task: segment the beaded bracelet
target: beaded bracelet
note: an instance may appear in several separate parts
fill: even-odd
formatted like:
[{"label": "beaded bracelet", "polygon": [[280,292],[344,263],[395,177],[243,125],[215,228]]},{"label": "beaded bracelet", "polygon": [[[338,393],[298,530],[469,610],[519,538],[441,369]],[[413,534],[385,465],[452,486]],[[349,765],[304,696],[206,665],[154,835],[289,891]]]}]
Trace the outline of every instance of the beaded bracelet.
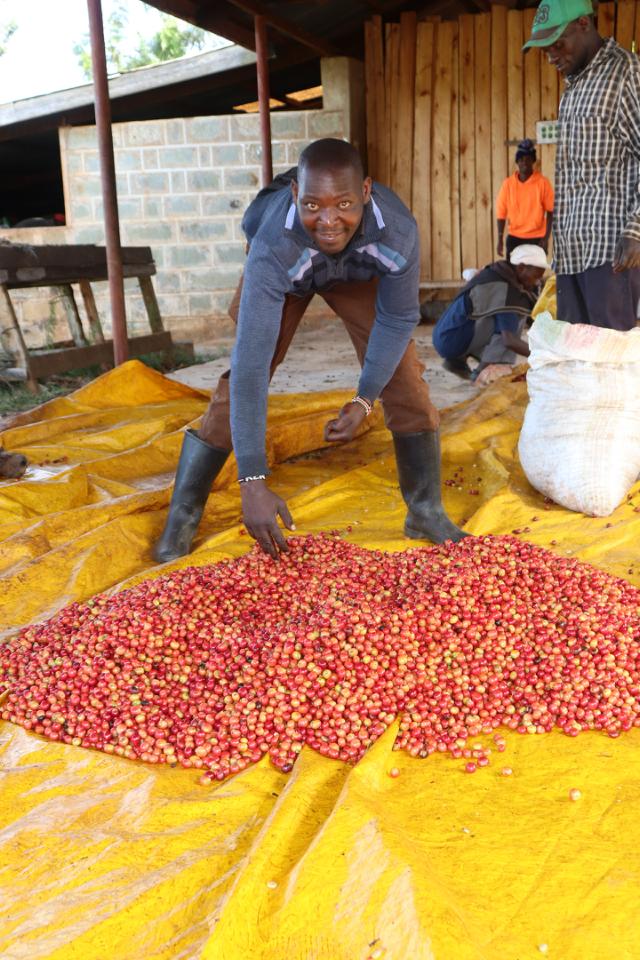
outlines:
[{"label": "beaded bracelet", "polygon": [[262,474],[262,475],[249,476],[237,479],[239,483],[244,483],[252,481],[261,480],[266,480],[266,475]]},{"label": "beaded bracelet", "polygon": [[368,416],[372,413],[373,405],[369,401],[362,397],[357,395],[349,402],[360,404],[365,410],[365,415]]}]

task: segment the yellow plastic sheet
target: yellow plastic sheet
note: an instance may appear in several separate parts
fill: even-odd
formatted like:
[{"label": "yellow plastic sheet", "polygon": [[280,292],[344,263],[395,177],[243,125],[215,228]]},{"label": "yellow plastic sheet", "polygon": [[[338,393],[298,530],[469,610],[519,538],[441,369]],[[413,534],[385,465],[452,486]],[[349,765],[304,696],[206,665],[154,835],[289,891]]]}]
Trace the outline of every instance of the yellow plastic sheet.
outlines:
[{"label": "yellow plastic sheet", "polygon": [[[639,730],[612,740],[597,734],[522,736],[506,731],[507,751],[472,777],[462,772],[462,762],[438,755],[420,761],[392,751],[395,729],[389,730],[354,769],[304,750],[289,776],[264,761],[217,787],[203,788],[192,771],[150,766],[44,740],[10,724],[0,724],[0,953],[3,960],[183,960],[525,960],[545,955],[560,960],[637,960],[640,956],[640,791]],[[1,437],[6,445],[39,463],[23,481],[0,484],[0,618],[3,631],[49,615],[68,601],[169,569],[153,567],[148,548],[162,527],[184,424],[197,422],[207,398],[131,362],[67,398],[43,406]],[[462,465],[465,480],[443,488],[448,511],[473,534],[529,529],[521,535],[558,553],[575,555],[637,583],[640,489],[608,519],[591,519],[545,503],[528,484],[517,462],[517,439],[527,395],[524,381],[499,381],[471,402],[445,412],[443,422],[444,480]],[[401,534],[404,511],[396,484],[390,438],[378,419],[367,434],[346,447],[322,449],[322,425],[345,401],[342,393],[273,398],[268,437],[275,488],[286,496],[300,533],[337,528],[359,545],[397,550],[412,546]],[[173,566],[213,562],[245,552],[251,544],[241,532],[239,499],[231,464],[216,483],[193,555]],[[582,790],[580,801],[568,800],[571,787]],[[499,774],[505,763],[515,771],[509,778]]]}]

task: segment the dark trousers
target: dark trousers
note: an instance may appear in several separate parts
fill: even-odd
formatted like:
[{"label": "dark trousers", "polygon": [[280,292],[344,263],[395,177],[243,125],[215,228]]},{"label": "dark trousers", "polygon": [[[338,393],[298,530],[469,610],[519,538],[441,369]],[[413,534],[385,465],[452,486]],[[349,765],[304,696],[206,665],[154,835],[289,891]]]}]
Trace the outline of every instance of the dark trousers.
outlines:
[{"label": "dark trousers", "polygon": [[507,234],[506,241],[506,258],[509,262],[511,252],[518,246],[525,244],[530,244],[537,245],[542,247],[544,242],[544,236],[533,238],[521,238]]},{"label": "dark trousers", "polygon": [[624,331],[628,331],[636,326],[638,318],[638,307],[640,300],[640,267],[615,273],[610,262],[597,267],[574,274],[558,274],[556,278],[557,306],[557,318],[562,321],[577,324],[584,324]]},{"label": "dark trousers", "polygon": [[[382,392],[381,399],[386,425],[393,433],[406,434],[438,429],[439,414],[430,399],[428,386],[423,378],[424,366],[418,357],[415,343],[412,339],[391,379]],[[342,282],[319,294],[344,323],[361,365],[365,356],[369,337],[375,318],[375,306],[378,280],[357,282]],[[220,378],[199,429],[199,436],[211,445],[224,450],[231,450],[229,371]],[[299,324],[313,295],[301,297],[286,295],[284,303],[279,336],[270,367],[270,378],[284,359]],[[237,323],[242,279],[229,308],[230,317]]]}]

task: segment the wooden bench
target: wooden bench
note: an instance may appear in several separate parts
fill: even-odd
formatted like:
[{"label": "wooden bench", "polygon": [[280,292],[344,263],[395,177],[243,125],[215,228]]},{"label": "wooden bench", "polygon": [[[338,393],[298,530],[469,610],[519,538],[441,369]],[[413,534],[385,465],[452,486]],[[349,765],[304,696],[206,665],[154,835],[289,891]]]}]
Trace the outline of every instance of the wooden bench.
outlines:
[{"label": "wooden bench", "polygon": [[[441,299],[453,299],[457,293],[465,286],[466,282],[463,278],[459,280],[444,280],[424,281],[419,284],[420,295],[425,294],[422,298],[425,301],[431,301]],[[442,297],[438,294],[446,294]]]},{"label": "wooden bench", "polygon": [[[113,341],[105,339],[92,288],[91,282],[108,280],[105,248],[92,245],[50,245],[0,244],[0,289],[11,326],[0,330],[0,338],[4,348],[24,368],[27,385],[36,394],[39,389],[37,380],[58,373],[97,364],[105,366],[113,364]],[[10,295],[9,290],[52,286],[58,289],[62,297],[73,345],[55,349],[31,349],[27,347]],[[174,354],[171,333],[164,330],[159,308],[151,278],[156,271],[151,249],[147,247],[123,247],[122,252],[124,278],[137,278],[152,333],[128,338],[130,356],[134,357],[153,352],[163,352],[170,363]],[[73,290],[74,283],[79,286],[90,330],[90,340],[84,329]]]}]

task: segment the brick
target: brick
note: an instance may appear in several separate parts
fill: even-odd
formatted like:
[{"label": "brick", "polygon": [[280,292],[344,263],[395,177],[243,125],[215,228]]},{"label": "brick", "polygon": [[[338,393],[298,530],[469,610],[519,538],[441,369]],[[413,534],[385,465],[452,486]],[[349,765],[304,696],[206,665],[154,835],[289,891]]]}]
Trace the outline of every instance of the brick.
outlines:
[{"label": "brick", "polygon": [[198,165],[198,152],[197,148],[189,146],[184,146],[180,147],[165,147],[159,151],[159,157],[160,165],[164,168],[173,168],[194,167]]},{"label": "brick", "polygon": [[292,166],[296,166],[297,164],[295,161],[294,163],[274,164],[273,171],[274,177],[291,169]]},{"label": "brick", "polygon": [[229,121],[227,117],[201,117],[199,118],[188,118],[185,122],[186,138],[187,142],[223,142],[229,139]]},{"label": "brick", "polygon": [[119,199],[118,204],[119,215],[122,220],[138,220],[142,218],[143,214],[143,207],[141,198],[127,198],[123,199]]},{"label": "brick", "polygon": [[187,291],[207,291],[212,292],[214,289],[214,274],[211,268],[198,268],[185,270],[181,271],[183,289]]},{"label": "brick", "polygon": [[84,170],[83,163],[83,154],[79,152],[75,152],[73,153],[68,153],[66,159],[66,170],[68,174],[75,174],[80,173]]},{"label": "brick", "polygon": [[159,221],[154,223],[131,223],[123,224],[123,232],[126,238],[125,242],[132,245],[136,244],[143,245],[152,244],[157,241],[166,241],[172,239],[172,226],[165,222]]},{"label": "brick", "polygon": [[84,177],[78,177],[74,179],[73,188],[73,192],[80,197],[93,197],[101,195],[101,183],[99,177],[93,176],[86,176]]},{"label": "brick", "polygon": [[104,229],[98,225],[93,225],[91,226],[83,227],[74,232],[74,242],[80,244],[103,244],[105,241]]},{"label": "brick", "polygon": [[292,142],[287,145],[287,160],[288,166],[292,166],[297,165],[301,151],[312,141],[303,140],[303,141]]},{"label": "brick", "polygon": [[305,123],[305,112],[288,112],[284,113],[275,113],[271,115],[271,126],[273,139],[281,139],[304,138],[306,134]]},{"label": "brick", "polygon": [[252,169],[243,168],[239,169],[224,169],[224,181],[225,189],[235,189],[242,188],[256,192],[260,185],[259,169]]},{"label": "brick", "polygon": [[166,139],[168,144],[180,144],[185,142],[185,125],[183,119],[171,119],[166,122]]},{"label": "brick", "polygon": [[161,172],[151,172],[147,173],[133,173],[129,175],[130,190],[132,194],[167,193],[169,188],[169,177],[167,173]]},{"label": "brick", "polygon": [[126,143],[131,146],[152,146],[165,144],[165,125],[164,121],[144,121],[142,122],[130,122],[124,125],[125,139]]},{"label": "brick", "polygon": [[171,194],[186,192],[186,177],[184,172],[180,171],[176,171],[170,173],[171,189]]},{"label": "brick", "polygon": [[202,168],[208,169],[212,166],[211,155],[213,149],[209,146],[198,146],[198,165]]},{"label": "brick", "polygon": [[244,244],[246,244],[246,238],[244,233],[242,229],[241,218],[235,218],[233,222],[233,240],[240,241]]},{"label": "brick", "polygon": [[240,277],[242,273],[242,268],[239,264],[235,269],[230,264],[227,268],[217,267],[212,271],[213,281],[213,287],[216,291],[227,289],[235,291]]},{"label": "brick", "polygon": [[239,165],[243,164],[243,150],[241,144],[225,144],[211,147],[211,163],[214,167],[218,166]]},{"label": "brick", "polygon": [[219,244],[215,249],[215,256],[216,262],[226,265],[231,264],[243,264],[246,257],[244,244],[235,242],[237,243]]},{"label": "brick", "polygon": [[187,187],[189,192],[193,192],[209,190],[219,190],[221,187],[221,179],[219,174],[212,170],[199,170],[197,171],[188,171],[186,175],[187,181]]},{"label": "brick", "polygon": [[198,221],[181,224],[179,230],[180,234],[180,238],[188,241],[193,240],[206,240],[227,238],[230,234],[230,230],[228,222],[223,220],[196,220]]},{"label": "brick", "polygon": [[92,281],[92,287],[95,297],[97,301],[101,298],[107,303],[108,293],[108,281]]},{"label": "brick", "polygon": [[345,118],[343,112],[339,111],[309,111],[307,124],[308,138],[313,139],[328,137],[342,138],[345,134]]},{"label": "brick", "polygon": [[211,295],[206,293],[202,293],[198,294],[190,294],[188,298],[189,312],[192,315],[210,314],[213,309],[213,304]]},{"label": "brick", "polygon": [[180,291],[181,287],[181,280],[182,272],[176,272],[162,271],[155,276],[154,280],[154,284],[158,293],[175,293]]},{"label": "brick", "polygon": [[182,271],[182,279],[183,289],[187,291],[201,292],[205,291],[213,293],[222,289],[230,289],[235,290],[241,272],[240,268],[229,267],[201,268],[203,267]]},{"label": "brick", "polygon": [[143,203],[144,218],[149,219],[159,219],[163,217],[162,208],[162,200],[158,197],[145,197]]},{"label": "brick", "polygon": [[219,290],[212,295],[212,300],[213,312],[217,315],[228,315],[228,310],[237,286],[239,276],[235,278],[235,282],[226,290]]},{"label": "brick", "polygon": [[122,173],[116,175],[116,190],[118,195],[120,196],[129,195],[129,186],[128,179],[126,174]]},{"label": "brick", "polygon": [[120,172],[137,171],[142,168],[142,154],[140,150],[132,150],[122,149],[115,152],[115,163],[116,171]]},{"label": "brick", "polygon": [[[259,118],[258,114],[242,114],[230,117],[231,125],[231,135],[230,139],[233,141],[260,140],[260,133]],[[272,126],[274,117],[272,113],[271,118]]]},{"label": "brick", "polygon": [[158,302],[162,318],[174,316],[188,316],[188,297],[184,294],[163,294],[158,296]]},{"label": "brick", "polygon": [[84,127],[75,127],[70,129],[67,133],[67,141],[70,149],[74,150],[84,148],[90,148],[97,149],[97,132],[95,126],[88,126]]},{"label": "brick", "polygon": [[160,166],[159,159],[159,151],[156,149],[146,149],[142,151],[143,166],[145,170],[156,170]]},{"label": "brick", "polygon": [[[262,158],[262,149],[260,144],[254,143],[247,143],[244,148],[245,154],[245,163],[248,165],[260,165]],[[272,159],[274,164],[282,163],[286,163],[287,158],[286,153],[286,143],[272,143]]]},{"label": "brick", "polygon": [[91,203],[74,201],[71,205],[71,225],[77,221],[90,220],[93,218]]},{"label": "brick", "polygon": [[85,173],[99,173],[100,169],[99,156],[97,151],[83,151],[83,168]]},{"label": "brick", "polygon": [[129,294],[127,297],[127,325],[132,329],[134,333],[149,333],[148,319],[143,301],[140,297]]},{"label": "brick", "polygon": [[112,124],[112,135],[114,147],[121,147],[125,146],[125,129],[128,124],[125,123]]},{"label": "brick", "polygon": [[206,263],[210,263],[211,257],[210,249],[208,246],[186,245],[174,246],[169,249],[169,256],[170,264],[175,267],[194,266]]},{"label": "brick", "polygon": [[199,196],[195,195],[180,195],[165,197],[163,201],[164,207],[164,215],[170,217],[184,215],[190,215],[197,214],[199,210]]},{"label": "brick", "polygon": [[207,196],[202,198],[202,212],[204,216],[231,215],[241,213],[245,207],[245,201],[237,196],[229,196],[225,194]]}]

